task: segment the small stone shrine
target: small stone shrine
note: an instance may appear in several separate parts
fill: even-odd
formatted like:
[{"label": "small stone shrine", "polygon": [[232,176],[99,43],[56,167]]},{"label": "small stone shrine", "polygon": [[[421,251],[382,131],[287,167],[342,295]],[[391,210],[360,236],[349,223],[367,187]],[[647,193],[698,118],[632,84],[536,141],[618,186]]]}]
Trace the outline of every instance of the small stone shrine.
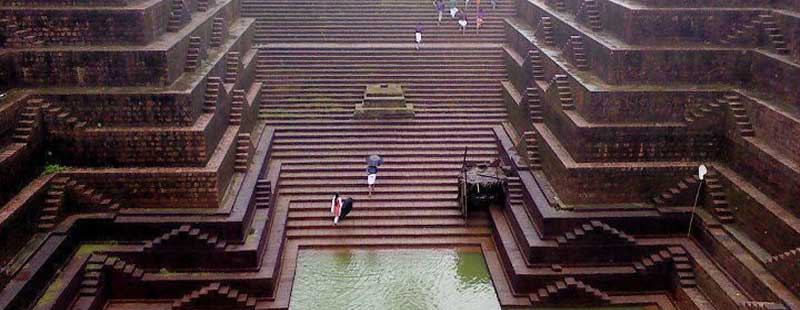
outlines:
[{"label": "small stone shrine", "polygon": [[506,175],[502,168],[483,163],[469,168],[465,173],[467,189],[468,205],[470,209],[487,207],[493,202],[500,202],[504,195],[504,184],[506,180]]},{"label": "small stone shrine", "polygon": [[355,118],[399,118],[414,117],[413,105],[406,102],[402,87],[398,84],[375,84],[366,86],[363,103],[356,105],[354,115]]}]

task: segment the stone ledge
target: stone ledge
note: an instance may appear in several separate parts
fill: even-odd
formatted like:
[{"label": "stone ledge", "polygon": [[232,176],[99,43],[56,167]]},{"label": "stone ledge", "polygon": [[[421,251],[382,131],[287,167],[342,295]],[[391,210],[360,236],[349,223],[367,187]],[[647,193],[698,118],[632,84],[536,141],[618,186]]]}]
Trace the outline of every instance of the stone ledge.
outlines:
[{"label": "stone ledge", "polygon": [[0,19],[6,19],[10,25],[14,25],[18,29],[26,32],[26,36],[35,36],[40,46],[67,45],[133,44],[148,44],[166,32],[170,4],[168,0],[148,0],[121,7],[102,7],[58,6],[37,7],[33,6],[0,6]]},{"label": "stone ledge", "polygon": [[[193,21],[179,32],[163,35],[146,46],[101,46],[15,49],[4,55],[3,61],[16,64],[9,73],[15,77],[19,86],[59,85],[74,85],[82,87],[101,86],[167,86],[179,80],[184,74],[185,56],[187,52],[190,37],[194,35],[208,38],[214,17],[225,17],[228,21],[234,17],[237,0],[227,0],[208,11],[195,14]],[[247,33],[252,33],[253,19],[239,19],[229,30],[229,35],[238,38]],[[246,38],[248,48],[252,38]]]}]

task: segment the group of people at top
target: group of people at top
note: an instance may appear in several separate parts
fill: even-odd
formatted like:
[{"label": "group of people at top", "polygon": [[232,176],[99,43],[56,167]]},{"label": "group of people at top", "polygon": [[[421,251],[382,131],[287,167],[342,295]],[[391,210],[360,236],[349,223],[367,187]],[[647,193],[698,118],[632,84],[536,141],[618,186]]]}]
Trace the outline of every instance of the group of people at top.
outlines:
[{"label": "group of people at top", "polygon": [[[464,10],[460,10],[458,7],[458,0],[449,0],[450,14],[450,18],[457,20],[459,27],[464,35],[469,24],[469,20],[466,11],[469,8],[470,0],[464,0]],[[481,5],[481,0],[475,0],[476,4],[476,18],[475,23],[476,35],[484,23],[485,19],[485,14]],[[438,13],[437,26],[441,24],[444,12],[446,7],[445,0],[434,0],[433,3]],[[419,23],[416,28],[415,36],[416,44],[416,48],[419,49],[422,43],[422,34],[424,30],[423,24]],[[497,0],[490,0],[491,8],[496,10]]]}]

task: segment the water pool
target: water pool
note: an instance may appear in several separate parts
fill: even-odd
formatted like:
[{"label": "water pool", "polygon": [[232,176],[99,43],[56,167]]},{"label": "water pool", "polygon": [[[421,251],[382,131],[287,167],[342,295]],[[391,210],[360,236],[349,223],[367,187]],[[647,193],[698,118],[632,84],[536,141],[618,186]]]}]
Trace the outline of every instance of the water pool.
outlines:
[{"label": "water pool", "polygon": [[320,309],[397,309],[460,309],[491,310],[500,308],[492,282],[482,254],[477,250],[457,250],[447,249],[419,250],[306,250],[300,251],[290,306],[291,310]]},{"label": "water pool", "polygon": [[[325,309],[332,310],[389,309],[394,310],[450,310],[501,310],[484,257],[478,249],[438,249],[348,250],[302,250],[299,254],[290,305],[291,310]],[[635,307],[601,307],[597,308],[529,308],[537,310],[642,310],[651,308]]]}]

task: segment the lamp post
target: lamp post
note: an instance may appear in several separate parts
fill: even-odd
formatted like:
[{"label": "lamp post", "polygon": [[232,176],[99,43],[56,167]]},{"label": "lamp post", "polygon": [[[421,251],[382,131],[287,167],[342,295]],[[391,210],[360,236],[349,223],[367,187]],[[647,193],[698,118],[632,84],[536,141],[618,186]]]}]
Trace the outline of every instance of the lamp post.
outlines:
[{"label": "lamp post", "polygon": [[698,177],[699,179],[698,186],[692,209],[688,230],[687,237],[690,237],[694,216],[695,218],[695,211],[698,203],[700,192],[704,182],[704,177],[708,171],[706,165],[700,165],[698,168]]}]

